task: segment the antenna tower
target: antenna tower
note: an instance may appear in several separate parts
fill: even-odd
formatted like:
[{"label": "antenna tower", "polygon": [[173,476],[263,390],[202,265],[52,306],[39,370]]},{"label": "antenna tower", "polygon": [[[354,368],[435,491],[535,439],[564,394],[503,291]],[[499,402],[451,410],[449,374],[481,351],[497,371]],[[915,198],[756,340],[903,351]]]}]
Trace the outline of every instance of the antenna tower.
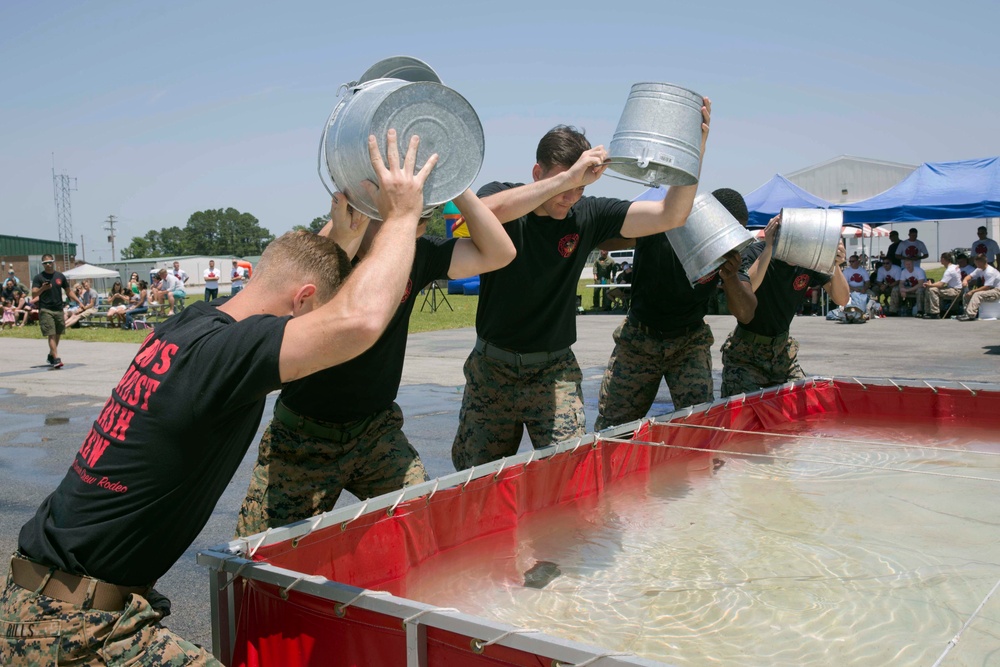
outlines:
[{"label": "antenna tower", "polygon": [[54,197],[59,238],[62,247],[64,270],[70,269],[69,245],[73,242],[73,234],[71,200],[70,192],[76,190],[76,179],[64,174],[57,175],[55,172],[53,155],[53,166],[52,170],[54,190]]}]

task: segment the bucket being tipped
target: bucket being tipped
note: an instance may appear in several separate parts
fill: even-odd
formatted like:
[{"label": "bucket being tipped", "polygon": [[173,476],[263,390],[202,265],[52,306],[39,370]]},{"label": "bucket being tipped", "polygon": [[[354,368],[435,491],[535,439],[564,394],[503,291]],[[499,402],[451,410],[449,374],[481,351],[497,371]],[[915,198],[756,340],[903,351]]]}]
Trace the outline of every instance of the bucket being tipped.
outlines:
[{"label": "bucket being tipped", "polygon": [[684,226],[666,231],[666,235],[673,249],[681,261],[688,279],[693,286],[717,270],[725,262],[725,255],[733,251],[740,251],[754,241],[754,237],[746,230],[712,194],[703,194],[696,197],[690,214]]},{"label": "bucket being tipped", "polygon": [[828,274],[832,269],[841,238],[843,223],[843,211],[836,209],[806,209],[784,208],[781,211],[781,223],[775,236],[772,256],[789,264]]},{"label": "bucket being tipped", "polygon": [[695,92],[667,83],[634,83],[608,150],[610,160],[609,169],[646,183],[672,185],[692,185],[698,182],[700,171],[703,97]]},{"label": "bucket being tipped", "polygon": [[375,135],[384,162],[386,158],[386,136],[389,128],[396,129],[400,157],[404,156],[412,135],[421,137],[415,166],[419,170],[433,153],[437,153],[440,158],[424,185],[425,212],[454,199],[472,185],[482,165],[485,145],[482,125],[474,109],[460,94],[436,81],[436,74],[419,60],[396,57],[375,64],[362,78],[374,71],[417,77],[421,80],[409,81],[398,78],[376,78],[350,86],[328,120],[320,146],[320,164],[325,161],[331,180],[356,209],[374,219],[380,219],[377,207],[362,184],[366,180],[377,181],[368,150],[368,135]]}]

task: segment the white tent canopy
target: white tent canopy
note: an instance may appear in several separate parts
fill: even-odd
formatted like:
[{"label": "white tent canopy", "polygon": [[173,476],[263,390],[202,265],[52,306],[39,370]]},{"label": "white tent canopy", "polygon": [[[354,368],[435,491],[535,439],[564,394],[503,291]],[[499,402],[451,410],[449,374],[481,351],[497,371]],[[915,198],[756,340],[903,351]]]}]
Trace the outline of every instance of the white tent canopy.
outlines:
[{"label": "white tent canopy", "polygon": [[85,263],[63,273],[67,278],[75,280],[109,278],[117,278],[121,276],[118,271],[101,268],[90,264]]}]

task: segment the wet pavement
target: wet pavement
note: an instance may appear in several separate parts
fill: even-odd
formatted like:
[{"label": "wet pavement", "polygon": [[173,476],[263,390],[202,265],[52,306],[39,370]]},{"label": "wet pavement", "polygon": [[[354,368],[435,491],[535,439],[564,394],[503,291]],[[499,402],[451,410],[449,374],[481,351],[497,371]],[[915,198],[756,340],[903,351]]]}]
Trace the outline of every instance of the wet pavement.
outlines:
[{"label": "wet pavement", "polygon": [[[66,366],[57,372],[40,365],[47,351],[44,340],[0,339],[0,554],[14,551],[19,529],[62,478],[94,418],[136,351],[137,345],[63,341],[59,349]],[[884,319],[861,325],[844,325],[815,317],[798,317],[791,330],[800,343],[800,362],[807,373],[827,376],[884,377],[996,382],[1000,360],[1000,322],[927,321],[907,318]],[[405,416],[404,430],[421,455],[430,475],[437,476],[453,472],[450,456],[464,385],[462,366],[475,341],[474,329],[461,329],[411,335],[398,400]],[[231,539],[256,453],[255,441],[196,542],[156,587],[173,601],[173,613],[165,623],[185,637],[207,646],[211,638],[207,572],[193,562],[196,551]],[[582,369],[588,427],[592,427],[597,411],[597,396],[603,371],[613,346],[611,335],[623,316],[601,314],[578,317],[578,343],[573,346]],[[735,322],[730,316],[709,316],[716,341],[712,351],[717,389],[720,383],[721,359],[719,348]],[[669,411],[671,403],[663,384],[650,415]],[[338,505],[351,504],[355,500],[345,492]],[[264,413],[269,416],[275,398],[273,394]],[[7,563],[0,564],[0,576],[6,576]],[[521,451],[530,447],[524,438]]]}]

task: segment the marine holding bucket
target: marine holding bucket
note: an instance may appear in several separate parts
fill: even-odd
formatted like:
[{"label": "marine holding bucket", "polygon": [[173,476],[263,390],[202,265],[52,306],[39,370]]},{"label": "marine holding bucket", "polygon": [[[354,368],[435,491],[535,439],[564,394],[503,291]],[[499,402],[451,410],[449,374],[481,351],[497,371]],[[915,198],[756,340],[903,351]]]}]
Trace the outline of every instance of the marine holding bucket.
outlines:
[{"label": "marine holding bucket", "polygon": [[465,98],[443,84],[431,68],[415,58],[398,56],[375,63],[357,82],[343,85],[347,91],[328,119],[320,145],[320,162],[325,160],[331,180],[356,209],[374,219],[380,219],[377,208],[362,184],[366,180],[377,181],[368,150],[368,136],[374,134],[384,157],[387,131],[391,128],[396,130],[401,155],[405,153],[411,137],[418,134],[420,141],[415,168],[420,169],[430,155],[437,153],[440,159],[424,185],[424,200],[428,211],[455,198],[471,186],[481,169],[484,153],[484,136],[479,117]]},{"label": "marine holding bucket", "polygon": [[712,194],[701,194],[695,198],[690,214],[684,226],[665,232],[674,251],[682,263],[686,275],[692,286],[712,274],[724,263],[726,255],[733,251],[740,251],[753,242],[754,238]]},{"label": "marine holding bucket", "polygon": [[823,273],[831,273],[841,238],[843,222],[843,212],[838,209],[806,209],[784,208],[781,211],[781,223],[775,234],[772,256],[791,265],[798,266]]},{"label": "marine holding bucket", "polygon": [[647,185],[694,185],[699,181],[701,154],[703,96],[684,88],[666,83],[634,83],[608,150],[610,169]]}]

